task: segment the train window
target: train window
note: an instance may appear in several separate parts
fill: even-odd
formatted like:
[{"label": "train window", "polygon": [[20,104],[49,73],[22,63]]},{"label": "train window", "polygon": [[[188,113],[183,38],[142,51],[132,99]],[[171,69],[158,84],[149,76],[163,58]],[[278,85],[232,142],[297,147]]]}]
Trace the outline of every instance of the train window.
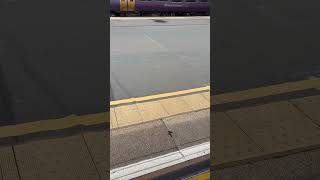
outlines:
[{"label": "train window", "polygon": [[169,1],[167,0],[158,0],[161,1]]},{"label": "train window", "polygon": [[196,0],[186,0],[186,2],[196,2]]},{"label": "train window", "polygon": [[199,2],[208,2],[208,0],[199,0]]},{"label": "train window", "polygon": [[172,2],[182,2],[182,0],[172,0]]}]

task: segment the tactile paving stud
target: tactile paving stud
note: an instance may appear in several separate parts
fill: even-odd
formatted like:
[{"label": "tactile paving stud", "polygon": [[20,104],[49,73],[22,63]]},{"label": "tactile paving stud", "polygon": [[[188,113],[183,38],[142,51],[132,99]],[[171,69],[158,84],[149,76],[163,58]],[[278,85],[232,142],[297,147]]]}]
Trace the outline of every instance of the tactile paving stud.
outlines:
[{"label": "tactile paving stud", "polygon": [[115,109],[114,108],[110,108],[110,125],[111,129],[116,128],[118,127],[117,122],[116,116],[115,113]]},{"label": "tactile paving stud", "polygon": [[150,102],[137,103],[138,110],[139,110],[144,122],[154,120],[160,119],[169,115],[161,105],[158,101],[148,101]]},{"label": "tactile paving stud", "polygon": [[204,98],[210,102],[210,91],[206,92],[201,93],[201,94]]},{"label": "tactile paving stud", "polygon": [[165,109],[169,114],[170,115],[175,115],[192,111],[191,107],[189,107],[185,100],[184,101],[183,97],[173,97],[175,98],[171,98],[159,100],[159,101]]},{"label": "tactile paving stud", "polygon": [[117,120],[118,126],[119,127],[121,127],[136,124],[143,122],[142,119],[142,118],[136,105],[137,104],[129,104],[131,105],[126,105],[115,107],[115,112]]},{"label": "tactile paving stud", "polygon": [[210,107],[210,102],[204,98],[201,94],[190,94],[192,95],[187,95],[183,97],[185,101],[186,101],[189,106],[190,107],[194,110],[200,110],[205,109]]}]

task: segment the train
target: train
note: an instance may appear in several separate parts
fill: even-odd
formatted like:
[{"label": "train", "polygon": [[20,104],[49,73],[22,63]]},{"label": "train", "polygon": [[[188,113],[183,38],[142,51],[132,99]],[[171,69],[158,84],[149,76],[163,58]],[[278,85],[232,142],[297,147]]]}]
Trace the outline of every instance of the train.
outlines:
[{"label": "train", "polygon": [[208,0],[110,0],[110,10],[111,16],[125,16],[131,14],[143,16],[143,15],[154,14],[164,15],[168,16],[173,15],[209,15],[210,11],[209,4]]}]

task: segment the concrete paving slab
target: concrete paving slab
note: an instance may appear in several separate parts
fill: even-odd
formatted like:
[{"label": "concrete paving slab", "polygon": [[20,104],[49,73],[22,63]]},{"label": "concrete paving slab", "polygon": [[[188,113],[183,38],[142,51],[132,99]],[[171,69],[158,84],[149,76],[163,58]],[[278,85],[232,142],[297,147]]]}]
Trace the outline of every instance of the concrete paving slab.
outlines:
[{"label": "concrete paving slab", "polygon": [[106,179],[109,177],[107,173],[109,172],[109,154],[108,156],[109,151],[106,149],[109,149],[107,139],[109,139],[109,138],[106,131],[102,131],[100,132],[87,132],[83,133],[83,135],[89,150],[92,158],[99,173],[101,180]]},{"label": "concrete paving slab", "polygon": [[203,95],[206,99],[207,100],[210,102],[210,91],[208,92],[204,92],[200,94]]},{"label": "concrete paving slab", "polygon": [[137,103],[137,106],[139,110],[144,122],[152,120],[157,120],[167,116],[169,116],[169,115],[158,101],[148,101],[150,102]]},{"label": "concrete paving slab", "polygon": [[182,97],[174,97],[172,98],[159,100],[159,101],[165,109],[169,114],[170,116],[175,115],[192,111],[191,107],[189,107],[189,106],[186,102]]},{"label": "concrete paving slab", "polygon": [[318,174],[312,170],[312,160],[308,154],[304,153],[300,153],[296,154],[292,154],[284,157],[265,160],[248,164],[241,165],[218,170],[212,172],[214,179],[219,180],[233,180],[237,179],[242,180],[242,179],[255,180],[268,180],[272,179],[279,180],[284,180],[293,179],[297,180],[314,179],[313,177]]},{"label": "concrete paving slab", "polygon": [[113,128],[117,128],[118,126],[118,125],[115,113],[115,108],[110,108],[110,128],[112,129]]},{"label": "concrete paving slab", "polygon": [[132,163],[157,154],[162,153],[168,153],[168,151],[177,150],[173,140],[169,135],[166,127],[162,121],[153,121],[151,122],[145,123],[134,126],[132,126],[116,129],[111,130],[110,145],[110,159],[111,169],[121,166],[127,163]]},{"label": "concrete paving slab", "polygon": [[148,96],[125,99],[113,101],[110,102],[111,106],[110,112],[111,114],[111,129],[116,128],[137,124],[154,120],[158,120],[163,118],[185,113],[207,109],[210,107],[210,103],[206,98],[202,96],[202,92],[210,90],[209,86],[199,88],[191,89],[186,90]]},{"label": "concrete paving slab", "polygon": [[0,180],[19,180],[19,176],[18,171],[15,160],[13,151],[12,146],[6,146],[4,147],[0,147]]},{"label": "concrete paving slab", "polygon": [[310,118],[312,119],[312,121],[319,125],[320,125],[320,96],[310,96],[312,97],[308,97],[291,100],[289,101],[292,102],[294,104],[301,110]]},{"label": "concrete paving slab", "polygon": [[137,104],[129,104],[131,105],[126,105],[115,107],[115,112],[117,120],[118,126],[119,127],[121,127],[126,126],[143,122],[142,118],[138,109],[136,105]]},{"label": "concrete paving slab", "polygon": [[[244,132],[224,113],[220,112],[219,113],[211,112],[211,138],[214,142],[213,143],[212,161],[213,165],[217,165],[245,159],[247,158],[254,157],[258,156],[262,154],[262,150]],[[215,143],[218,146],[214,146]]]},{"label": "concrete paving slab", "polygon": [[228,111],[227,113],[251,139],[268,153],[275,152],[281,152],[298,148],[319,144],[320,142],[320,128],[318,127],[302,113],[296,109],[293,105],[286,101],[282,101],[253,107],[244,108]]},{"label": "concrete paving slab", "polygon": [[186,101],[189,106],[190,107],[194,110],[198,110],[205,109],[210,107],[210,102],[200,94],[190,94],[192,95],[187,95],[183,97],[185,101]]},{"label": "concrete paving slab", "polygon": [[16,154],[17,162],[21,176],[21,180],[44,180],[42,179],[51,180],[89,180],[101,180],[88,151],[82,135],[76,135],[72,136],[54,139],[49,139],[29,142],[27,143],[14,146]]},{"label": "concrete paving slab", "polygon": [[163,119],[163,120],[170,131],[173,131],[172,136],[176,144],[180,149],[188,147],[197,144],[210,141],[210,114],[209,110],[202,110],[202,111],[184,114],[176,116]]}]

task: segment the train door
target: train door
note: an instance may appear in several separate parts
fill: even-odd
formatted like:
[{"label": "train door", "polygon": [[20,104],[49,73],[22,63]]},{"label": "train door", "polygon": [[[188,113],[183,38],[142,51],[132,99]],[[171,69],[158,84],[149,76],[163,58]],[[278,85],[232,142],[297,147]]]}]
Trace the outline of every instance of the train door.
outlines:
[{"label": "train door", "polygon": [[129,11],[135,11],[135,0],[120,0],[120,11],[124,12]]},{"label": "train door", "polygon": [[123,11],[121,12],[126,11],[127,11],[127,7],[128,3],[127,5],[127,0],[120,0],[120,11]]},{"label": "train door", "polygon": [[128,2],[128,11],[135,11],[135,0],[127,0]]}]

